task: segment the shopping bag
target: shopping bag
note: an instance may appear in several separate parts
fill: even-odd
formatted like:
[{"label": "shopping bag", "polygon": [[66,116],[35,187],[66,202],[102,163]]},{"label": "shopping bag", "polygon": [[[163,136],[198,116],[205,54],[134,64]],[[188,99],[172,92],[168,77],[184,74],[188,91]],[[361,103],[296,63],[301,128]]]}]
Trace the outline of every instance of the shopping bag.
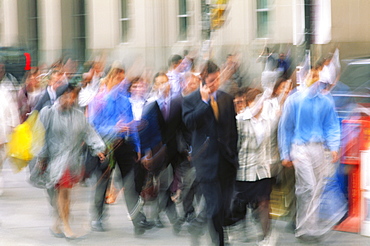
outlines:
[{"label": "shopping bag", "polygon": [[44,143],[45,130],[44,129],[41,122],[38,119],[38,112],[34,111],[28,118],[25,122],[17,126],[14,130],[10,137],[10,140],[7,145],[7,156],[14,169],[15,172],[18,172],[28,165],[28,162],[33,159],[34,155],[40,151]]}]

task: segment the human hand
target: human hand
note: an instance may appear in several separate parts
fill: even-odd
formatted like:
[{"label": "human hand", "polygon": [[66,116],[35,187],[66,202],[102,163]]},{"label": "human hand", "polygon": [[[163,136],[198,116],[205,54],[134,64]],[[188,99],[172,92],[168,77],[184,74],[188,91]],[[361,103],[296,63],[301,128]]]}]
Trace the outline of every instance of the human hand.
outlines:
[{"label": "human hand", "polygon": [[200,89],[201,99],[204,101],[208,102],[210,98],[210,90],[208,86],[207,85],[203,85],[201,81],[200,84]]},{"label": "human hand", "polygon": [[332,159],[331,163],[335,163],[339,160],[339,156],[337,151],[331,151]]},{"label": "human hand", "polygon": [[137,152],[137,159],[134,161],[139,162],[141,158],[141,152]]},{"label": "human hand", "polygon": [[291,168],[293,167],[293,162],[289,160],[284,159],[282,162],[282,164],[284,167]]},{"label": "human hand", "polygon": [[146,169],[149,170],[150,167],[152,163],[152,152],[151,150],[147,150],[145,155],[141,160],[141,162]]},{"label": "human hand", "polygon": [[105,154],[101,152],[96,155],[99,157],[99,158],[102,163],[105,159]]}]

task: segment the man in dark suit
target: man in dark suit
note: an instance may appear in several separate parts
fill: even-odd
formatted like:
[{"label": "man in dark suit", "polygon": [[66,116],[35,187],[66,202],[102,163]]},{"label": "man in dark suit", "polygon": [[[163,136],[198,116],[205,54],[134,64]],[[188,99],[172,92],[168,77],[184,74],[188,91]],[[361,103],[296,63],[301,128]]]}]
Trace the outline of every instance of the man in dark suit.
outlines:
[{"label": "man in dark suit", "polygon": [[[230,210],[230,206],[237,169],[237,134],[235,114],[233,99],[229,94],[218,90],[220,82],[219,81],[220,71],[217,65],[210,61],[208,61],[202,73],[204,84],[196,91],[184,98],[183,105],[183,120],[186,126],[192,133],[192,161],[196,171],[196,178],[199,183],[200,191],[204,197],[206,202],[206,214],[209,221],[210,229],[212,240],[216,245],[224,245],[224,240],[223,229],[224,219],[228,214]],[[196,219],[190,226],[198,227],[202,225],[202,221]],[[189,231],[194,233],[198,231],[193,229],[189,226]]]},{"label": "man in dark suit", "polygon": [[[181,182],[180,164],[187,158],[185,151],[180,149],[179,143],[181,136],[185,130],[185,127],[182,121],[182,96],[180,95],[171,96],[171,87],[167,75],[164,73],[160,72],[155,75],[154,80],[155,85],[158,89],[159,93],[158,97],[155,102],[154,101],[157,111],[157,117],[163,142],[166,146],[166,158],[163,164],[163,169],[170,165],[172,166],[173,174],[173,180],[170,184],[166,184],[168,179],[167,179],[165,174],[161,181],[162,187],[168,188],[159,194],[159,211],[165,210],[170,221],[175,226],[178,218],[175,204],[171,198],[179,189]],[[158,215],[158,217],[155,222],[157,227],[163,227]],[[179,228],[174,228],[176,233]]]}]

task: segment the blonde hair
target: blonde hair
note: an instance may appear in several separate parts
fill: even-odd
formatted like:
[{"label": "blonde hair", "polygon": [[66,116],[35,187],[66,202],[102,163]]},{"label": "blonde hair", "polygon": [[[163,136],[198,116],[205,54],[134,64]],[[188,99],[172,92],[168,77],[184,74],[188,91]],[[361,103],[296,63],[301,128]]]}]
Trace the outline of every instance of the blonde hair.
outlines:
[{"label": "blonde hair", "polygon": [[117,75],[123,72],[124,74],[125,70],[123,68],[117,67],[112,67],[105,78],[102,80],[102,84],[106,86],[108,90],[108,91],[112,89],[117,83],[122,82],[120,81],[118,82],[114,80]]}]

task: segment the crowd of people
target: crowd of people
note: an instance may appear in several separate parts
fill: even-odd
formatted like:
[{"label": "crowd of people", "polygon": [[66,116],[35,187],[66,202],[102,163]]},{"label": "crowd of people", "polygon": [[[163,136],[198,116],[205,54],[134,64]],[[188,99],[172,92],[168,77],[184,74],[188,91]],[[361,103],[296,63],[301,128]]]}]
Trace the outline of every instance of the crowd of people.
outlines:
[{"label": "crowd of people", "polygon": [[[83,184],[95,179],[91,215],[91,229],[97,231],[104,231],[107,212],[107,197],[114,186],[123,192],[128,212],[136,235],[140,235],[155,227],[160,228],[164,227],[162,219],[165,213],[175,233],[179,233],[185,224],[195,246],[203,233],[208,232],[215,246],[229,243],[225,229],[244,222],[248,208],[256,215],[261,227],[260,245],[267,245],[271,231],[270,198],[273,187],[277,182],[287,182],[295,192],[297,207],[292,206],[292,223],[297,238],[304,241],[316,242],[321,240],[337,221],[326,221],[319,216],[320,198],[327,177],[331,174],[329,164],[337,162],[340,140],[339,123],[329,89],[336,83],[316,74],[315,80],[309,73],[309,83],[298,87],[293,77],[288,77],[289,64],[282,53],[274,66],[264,71],[275,72],[268,82],[252,88],[245,86],[235,55],[229,55],[224,65],[219,66],[209,59],[196,66],[194,57],[174,55],[169,58],[168,70],[158,72],[151,78],[146,72],[139,76],[128,76],[124,67],[119,63],[112,63],[107,70],[104,59],[97,59],[89,63],[86,70],[77,77],[76,64],[72,60],[55,62],[49,69],[34,68],[26,74],[23,87],[15,95],[2,81],[0,93],[2,124],[1,139],[1,156],[5,159],[6,134],[33,114],[37,114],[36,128],[44,131],[43,147],[30,162],[31,180],[47,190],[54,220],[50,228],[51,235],[72,239],[77,237],[69,223],[71,190],[78,183]],[[152,215],[142,208],[146,205],[153,206]]]}]

